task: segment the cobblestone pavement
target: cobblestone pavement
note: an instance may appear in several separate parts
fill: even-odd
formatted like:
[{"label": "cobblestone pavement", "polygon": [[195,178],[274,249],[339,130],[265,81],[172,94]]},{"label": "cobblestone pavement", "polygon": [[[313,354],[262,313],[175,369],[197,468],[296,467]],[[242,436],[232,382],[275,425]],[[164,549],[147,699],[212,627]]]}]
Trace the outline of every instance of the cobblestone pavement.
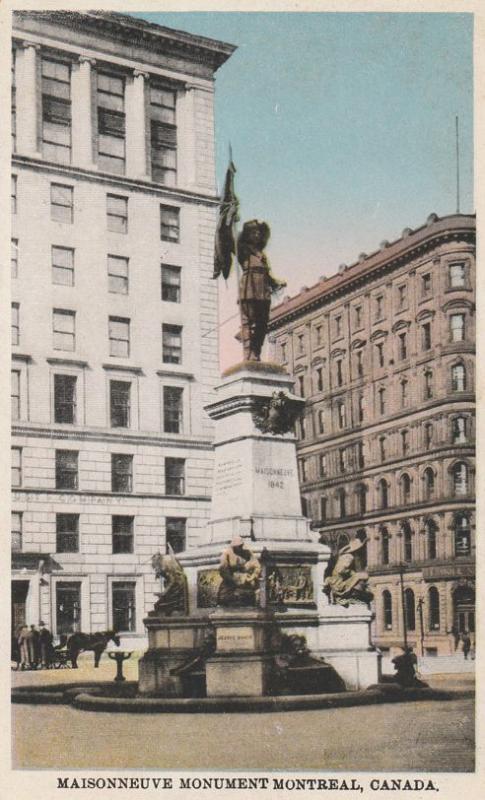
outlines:
[{"label": "cobblestone pavement", "polygon": [[[462,772],[474,770],[474,702],[470,699],[361,707],[259,714],[116,714],[86,712],[63,706],[13,705],[13,766],[17,768],[93,768],[207,769],[317,770]],[[116,666],[106,659],[96,672],[89,661],[83,661],[81,669],[13,674],[15,686],[113,678]],[[470,676],[434,676],[429,682],[437,688],[463,688],[472,686]],[[136,662],[125,669],[128,680],[136,678]]]}]

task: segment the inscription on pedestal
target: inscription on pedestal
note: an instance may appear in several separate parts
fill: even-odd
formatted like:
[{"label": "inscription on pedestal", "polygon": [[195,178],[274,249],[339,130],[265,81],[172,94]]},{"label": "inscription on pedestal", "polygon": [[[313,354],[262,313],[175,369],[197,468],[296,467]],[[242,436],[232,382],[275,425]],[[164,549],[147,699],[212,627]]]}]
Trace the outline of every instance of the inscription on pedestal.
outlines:
[{"label": "inscription on pedestal", "polygon": [[254,632],[250,628],[228,629],[217,629],[217,651],[240,650],[254,650],[255,644]]},{"label": "inscription on pedestal", "polygon": [[285,490],[286,488],[287,482],[284,478],[292,479],[294,472],[294,470],[290,468],[278,468],[259,466],[255,466],[255,473],[266,478],[266,484],[267,488]]},{"label": "inscription on pedestal", "polygon": [[242,468],[243,466],[241,458],[228,458],[217,463],[214,481],[214,493],[225,494],[230,490],[242,486]]}]

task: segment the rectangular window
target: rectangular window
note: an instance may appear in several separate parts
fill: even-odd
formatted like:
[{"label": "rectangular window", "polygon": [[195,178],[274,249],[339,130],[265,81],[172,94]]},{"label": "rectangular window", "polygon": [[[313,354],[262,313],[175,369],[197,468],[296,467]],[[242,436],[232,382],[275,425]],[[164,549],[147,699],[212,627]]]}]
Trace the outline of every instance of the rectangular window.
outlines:
[{"label": "rectangular window", "polygon": [[432,277],[430,273],[426,273],[421,276],[421,290],[422,296],[427,296],[431,294],[432,286]]},{"label": "rectangular window", "polygon": [[430,350],[432,345],[431,334],[431,323],[427,322],[422,325],[422,350],[425,351]]},{"label": "rectangular window", "polygon": [[336,372],[337,386],[342,386],[343,382],[343,377],[342,360],[340,359],[336,361]]},{"label": "rectangular window", "polygon": [[134,518],[131,516],[112,516],[112,550],[113,554],[134,553]]},{"label": "rectangular window", "polygon": [[20,336],[19,323],[19,303],[11,303],[11,341],[12,345],[18,345]]},{"label": "rectangular window", "polygon": [[177,243],[180,239],[180,209],[171,206],[161,205],[160,210],[161,236],[161,240]]},{"label": "rectangular window", "polygon": [[375,297],[375,319],[376,321],[382,319],[383,315],[383,299],[384,301],[383,295],[380,295]]},{"label": "rectangular window", "polygon": [[427,449],[431,447],[433,440],[433,424],[428,422],[425,426],[424,430],[425,448]]},{"label": "rectangular window", "polygon": [[21,448],[17,447],[11,447],[11,487],[20,487],[22,484],[22,452]]},{"label": "rectangular window", "polygon": [[74,251],[73,249],[56,246],[52,246],[51,252],[52,264],[52,279],[54,284],[74,286]]},{"label": "rectangular window", "polygon": [[385,437],[381,437],[379,440],[380,456],[381,462],[384,462],[386,459],[386,441]]},{"label": "rectangular window", "polygon": [[376,346],[377,362],[379,367],[384,367],[384,344],[382,343],[377,343]]},{"label": "rectangular window", "polygon": [[12,421],[16,421],[20,419],[20,370],[11,370],[11,417]]},{"label": "rectangular window", "polygon": [[113,629],[118,632],[136,632],[136,613],[135,594],[136,586],[135,582],[127,582],[113,582],[112,587]]},{"label": "rectangular window", "polygon": [[342,334],[342,319],[341,315],[335,317],[335,335],[339,338]]},{"label": "rectangular window", "polygon": [[433,377],[432,372],[426,370],[424,377],[424,385],[425,389],[424,393],[425,395],[425,399],[431,399],[433,396]]},{"label": "rectangular window", "polygon": [[362,308],[360,305],[354,307],[354,327],[359,329],[362,325]]},{"label": "rectangular window", "polygon": [[356,352],[356,361],[357,375],[359,378],[363,377],[364,373],[363,357],[364,353],[362,349]]},{"label": "rectangular window", "polygon": [[77,376],[57,374],[54,377],[54,419],[56,423],[75,424],[76,420],[76,396]]},{"label": "rectangular window", "polygon": [[405,430],[401,432],[401,440],[402,454],[405,455],[408,453],[409,449],[409,435],[408,431]]},{"label": "rectangular window", "polygon": [[286,363],[287,361],[287,347],[286,342],[282,342],[280,346],[281,350],[280,349],[281,355],[281,359],[282,363]]},{"label": "rectangular window", "polygon": [[298,347],[297,351],[299,356],[300,355],[304,354],[304,338],[303,334],[298,334],[297,337]]},{"label": "rectangular window", "polygon": [[316,345],[319,346],[322,344],[322,325],[318,325],[315,329]]},{"label": "rectangular window", "polygon": [[98,164],[101,169],[118,174],[125,174],[125,120],[124,97],[124,78],[100,72],[97,75],[97,110],[98,132]]},{"label": "rectangular window", "polygon": [[403,284],[398,287],[398,308],[401,309],[405,308],[407,305],[407,284]]},{"label": "rectangular window", "polygon": [[342,429],[345,427],[346,423],[346,413],[345,406],[343,402],[340,402],[337,407],[338,411],[338,418],[339,428]]},{"label": "rectangular window", "polygon": [[123,294],[128,294],[129,284],[129,262],[128,258],[110,255],[109,254],[107,259],[108,267],[108,282],[109,292]]},{"label": "rectangular window", "polygon": [[42,58],[42,132],[43,154],[46,159],[60,163],[68,164],[71,160],[71,108],[70,65]]},{"label": "rectangular window", "polygon": [[13,238],[11,241],[11,278],[18,278],[18,239]]},{"label": "rectangular window", "polygon": [[464,263],[455,263],[449,265],[449,282],[451,288],[461,288],[466,286],[466,271]]},{"label": "rectangular window", "polygon": [[131,493],[133,490],[133,456],[128,454],[111,454],[111,474],[112,492],[125,493]]},{"label": "rectangular window", "polygon": [[11,513],[11,550],[17,552],[22,550],[22,513],[13,511]]},{"label": "rectangular window", "polygon": [[402,380],[401,383],[401,405],[402,407],[406,407],[408,402],[408,381],[406,380]]},{"label": "rectangular window", "polygon": [[357,458],[358,468],[363,469],[365,465],[364,446],[363,442],[358,442],[357,445]]},{"label": "rectangular window", "polygon": [[451,340],[453,342],[464,341],[465,319],[465,314],[453,314],[450,318]]},{"label": "rectangular window", "polygon": [[176,92],[167,88],[150,86],[150,123],[151,145],[151,172],[153,181],[159,183],[170,186],[176,186],[177,150],[176,105]]},{"label": "rectangular window", "polygon": [[56,585],[56,626],[58,634],[67,634],[80,631],[81,613],[81,582],[58,582]]},{"label": "rectangular window", "polygon": [[163,406],[164,432],[173,433],[181,433],[183,429],[183,388],[175,387],[163,386]]},{"label": "rectangular window", "polygon": [[364,418],[365,406],[365,399],[363,395],[359,395],[358,400],[358,420],[359,422],[363,422]]},{"label": "rectangular window", "polygon": [[67,310],[57,309],[53,309],[53,346],[55,350],[75,351],[75,312]]},{"label": "rectangular window", "polygon": [[399,334],[398,338],[399,344],[399,356],[400,360],[405,360],[407,357],[407,335],[404,331],[403,333]]},{"label": "rectangular window", "polygon": [[12,174],[11,179],[11,213],[16,215],[17,211],[17,176]]},{"label": "rectangular window", "polygon": [[319,457],[319,472],[321,477],[325,477],[327,470],[326,455],[322,453]]},{"label": "rectangular window", "polygon": [[298,378],[299,389],[299,393],[301,397],[304,397],[305,386],[304,385],[304,376],[300,375]]},{"label": "rectangular window", "polygon": [[161,270],[161,295],[163,301],[179,303],[181,302],[181,268],[176,266],[162,265]]},{"label": "rectangular window", "polygon": [[116,317],[109,317],[109,348],[110,356],[124,357],[129,357],[130,351],[130,320]]},{"label": "rectangular window", "polygon": [[454,444],[460,443],[466,443],[467,439],[466,430],[466,421],[465,417],[455,417],[452,421],[452,440]]},{"label": "rectangular window", "polygon": [[323,411],[322,409],[318,411],[318,427],[320,435],[325,433],[325,416],[324,409]]},{"label": "rectangular window", "polygon": [[69,223],[73,222],[73,186],[51,183],[51,219],[58,222]]},{"label": "rectangular window", "polygon": [[61,553],[74,553],[79,552],[79,514],[60,513],[56,515],[56,552]]},{"label": "rectangular window", "polygon": [[341,473],[345,472],[346,468],[346,452],[345,448],[340,448],[339,451],[339,470]]},{"label": "rectangular window", "polygon": [[165,458],[165,493],[168,495],[185,495],[185,460],[177,458]]},{"label": "rectangular window", "polygon": [[16,153],[16,65],[17,61],[16,56],[16,49],[13,49],[11,59],[11,124],[12,146],[12,151]]},{"label": "rectangular window", "polygon": [[56,489],[67,490],[78,490],[78,451],[64,450],[55,450],[56,460]]},{"label": "rectangular window", "polygon": [[110,231],[120,233],[127,233],[128,229],[128,198],[126,197],[111,194],[107,194],[107,229]]},{"label": "rectangular window", "polygon": [[317,381],[317,391],[322,393],[323,389],[323,370],[320,366],[316,371]]},{"label": "rectangular window", "polygon": [[380,414],[384,414],[386,409],[386,402],[385,389],[381,388],[383,389],[380,389],[378,394],[379,398],[379,408]]},{"label": "rectangular window", "polygon": [[130,427],[130,405],[131,383],[120,381],[110,381],[110,419],[111,427],[119,427],[126,428]]},{"label": "rectangular window", "polygon": [[166,518],[166,538],[167,552],[169,552],[168,546],[169,544],[175,553],[183,552],[186,548],[186,518]]},{"label": "rectangular window", "polygon": [[182,327],[174,325],[164,325],[162,327],[162,357],[163,363],[167,363],[182,364]]},{"label": "rectangular window", "polygon": [[321,496],[320,499],[320,518],[322,522],[326,520],[327,514],[327,499],[325,496]]}]

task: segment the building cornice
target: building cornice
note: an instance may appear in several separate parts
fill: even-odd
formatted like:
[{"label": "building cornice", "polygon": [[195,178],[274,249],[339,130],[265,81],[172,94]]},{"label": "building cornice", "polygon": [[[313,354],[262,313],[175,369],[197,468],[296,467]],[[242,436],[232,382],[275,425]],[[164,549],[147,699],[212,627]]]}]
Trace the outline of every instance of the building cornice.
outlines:
[{"label": "building cornice", "polygon": [[57,495],[60,502],[67,502],[65,498],[69,498],[69,502],[82,502],[81,498],[86,497],[92,497],[111,498],[117,502],[123,497],[131,501],[147,499],[158,499],[163,500],[170,499],[174,499],[183,501],[210,502],[211,498],[204,495],[193,495],[189,494],[179,495],[173,495],[161,493],[117,493],[108,491],[82,490],[77,491],[73,490],[61,490],[53,488],[21,487],[17,487],[12,490],[12,494],[18,493],[26,495],[34,494],[37,495]]},{"label": "building cornice", "polygon": [[399,523],[405,518],[413,523],[412,515],[420,516],[424,514],[431,516],[440,513],[453,512],[457,509],[475,511],[475,499],[471,497],[463,497],[461,498],[450,498],[439,501],[431,501],[427,503],[417,503],[404,506],[397,506],[383,510],[375,510],[362,515],[358,514],[346,516],[342,518],[330,518],[324,521],[316,520],[312,523],[312,528],[323,533],[333,530],[342,530],[359,528],[372,524],[385,525],[389,523]]},{"label": "building cornice", "polygon": [[208,439],[187,436],[175,434],[171,437],[153,433],[143,433],[132,431],[116,429],[88,430],[72,426],[61,427],[47,426],[36,426],[30,423],[13,423],[12,428],[12,436],[18,436],[78,441],[91,441],[111,443],[123,443],[131,445],[148,445],[160,447],[213,451],[213,443]]}]

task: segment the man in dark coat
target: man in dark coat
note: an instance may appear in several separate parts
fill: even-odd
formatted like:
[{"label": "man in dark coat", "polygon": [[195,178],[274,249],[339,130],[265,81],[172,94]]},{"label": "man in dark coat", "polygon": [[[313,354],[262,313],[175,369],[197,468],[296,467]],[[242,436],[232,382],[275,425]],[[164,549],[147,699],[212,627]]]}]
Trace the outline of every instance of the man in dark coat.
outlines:
[{"label": "man in dark coat", "polygon": [[49,668],[52,659],[53,643],[53,635],[42,620],[40,623],[40,630],[39,634],[40,648],[41,664],[42,668]]}]

